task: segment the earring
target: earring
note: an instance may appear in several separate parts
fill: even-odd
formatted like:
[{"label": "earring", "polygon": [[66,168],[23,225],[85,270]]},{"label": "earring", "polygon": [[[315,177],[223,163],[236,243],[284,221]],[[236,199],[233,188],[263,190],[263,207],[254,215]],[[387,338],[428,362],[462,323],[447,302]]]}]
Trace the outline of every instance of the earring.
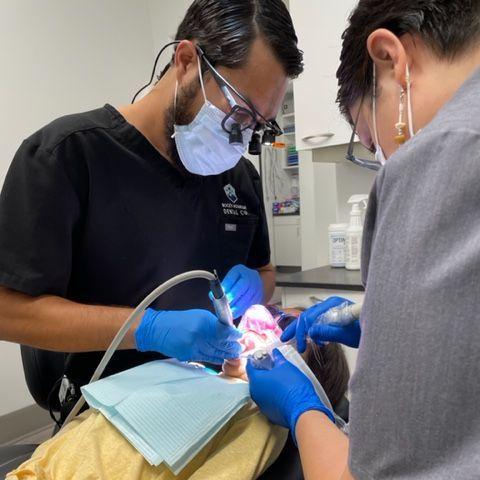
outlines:
[{"label": "earring", "polygon": [[397,135],[394,137],[395,141],[398,145],[402,145],[406,140],[406,130],[405,132],[407,126],[404,120],[405,100],[405,91],[402,86],[400,94],[399,115],[399,120],[397,124],[396,122],[395,128],[397,131]]}]

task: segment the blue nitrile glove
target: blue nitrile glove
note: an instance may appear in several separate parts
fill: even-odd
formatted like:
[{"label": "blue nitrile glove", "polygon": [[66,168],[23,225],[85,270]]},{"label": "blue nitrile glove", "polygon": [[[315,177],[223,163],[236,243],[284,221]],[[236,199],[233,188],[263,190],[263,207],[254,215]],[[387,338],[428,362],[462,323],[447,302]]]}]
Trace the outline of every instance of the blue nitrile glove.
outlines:
[{"label": "blue nitrile glove", "polygon": [[250,269],[243,265],[236,265],[226,275],[222,282],[222,286],[227,296],[232,312],[233,318],[239,318],[245,313],[247,309],[253,305],[262,303],[264,298],[263,283],[260,275],[257,270]]},{"label": "blue nitrile glove", "polygon": [[359,347],[360,339],[361,335],[360,322],[357,320],[351,324],[346,326],[328,325],[321,325],[321,324],[312,326],[308,332],[308,336],[317,344],[321,345],[325,342],[333,342],[342,344],[350,347],[357,348]]},{"label": "blue nitrile glove", "polygon": [[[298,319],[286,328],[281,337],[282,342],[286,342],[296,337],[298,352],[302,353],[305,351],[307,344],[307,336],[311,337],[315,342],[321,344],[326,341],[332,341],[342,343],[337,335],[336,339],[323,338],[320,335],[320,329],[314,331],[318,333],[313,339],[311,336],[310,331],[315,321],[323,314],[332,308],[337,307],[345,303],[351,304],[352,302],[341,297],[330,297],[324,301],[316,304],[303,312]],[[340,329],[347,329],[350,327],[334,327]]]},{"label": "blue nitrile glove", "polygon": [[139,325],[135,331],[136,349],[142,352],[151,351],[159,352],[169,357],[174,357],[181,361],[200,361],[218,364],[222,364],[225,359],[232,359],[240,357],[241,347],[238,341],[242,334],[235,328],[220,323],[215,315],[206,310],[166,311],[157,311],[153,309],[147,309]]},{"label": "blue nitrile glove", "polygon": [[301,414],[311,410],[317,410],[324,413],[334,422],[333,414],[323,403],[317,395],[311,382],[298,368],[286,360],[278,350],[274,349],[273,353],[274,365],[272,369],[267,370],[255,368],[251,359],[248,360],[246,370],[249,382],[251,396],[260,409],[268,418],[273,423],[289,428],[295,440],[295,426]]}]

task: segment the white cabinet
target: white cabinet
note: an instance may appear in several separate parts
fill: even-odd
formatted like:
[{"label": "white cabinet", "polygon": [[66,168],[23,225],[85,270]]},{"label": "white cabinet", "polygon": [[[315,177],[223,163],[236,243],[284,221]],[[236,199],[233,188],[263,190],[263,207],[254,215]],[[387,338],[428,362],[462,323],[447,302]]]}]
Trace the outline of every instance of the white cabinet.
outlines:
[{"label": "white cabinet", "polygon": [[275,264],[278,266],[301,266],[301,242],[300,221],[300,217],[296,216],[278,216],[274,218],[274,235],[275,257]]},{"label": "white cabinet", "polygon": [[305,71],[294,83],[295,112],[296,122],[296,144],[298,150],[306,150],[348,143],[351,135],[351,128],[340,114],[336,103],[337,89],[336,72],[338,68],[341,49],[341,36],[347,25],[348,18],[358,0],[337,0],[333,2],[325,0],[290,0],[290,11],[299,40],[299,47],[304,51]]}]

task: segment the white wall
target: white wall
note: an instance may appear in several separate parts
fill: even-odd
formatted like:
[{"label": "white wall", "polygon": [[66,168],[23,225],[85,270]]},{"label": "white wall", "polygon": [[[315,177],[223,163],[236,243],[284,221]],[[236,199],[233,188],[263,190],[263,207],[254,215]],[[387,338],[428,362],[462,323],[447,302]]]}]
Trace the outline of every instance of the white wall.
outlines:
[{"label": "white wall", "polygon": [[[153,38],[154,54],[156,57],[162,46],[174,40],[175,34],[179,25],[192,1],[193,0],[172,0],[168,1],[162,0],[148,0]],[[171,49],[163,55],[165,55],[159,63],[163,66],[167,63],[171,56],[173,49]]]},{"label": "white wall", "polygon": [[[48,122],[61,115],[96,108],[107,102],[117,105],[128,103],[134,93],[150,74],[153,58],[154,36],[152,32],[150,6],[148,0],[85,0],[78,2],[59,0],[2,0],[0,16],[0,89],[1,93],[0,138],[0,186],[16,149],[23,139]],[[0,402],[0,416],[33,403],[24,382],[18,346],[0,341],[0,382],[2,394]],[[164,1],[157,0],[158,6],[163,3],[161,11],[156,12],[165,24],[172,21]]]},{"label": "white wall", "polygon": [[20,349],[18,345],[5,342],[0,342],[0,381],[2,385],[1,390],[2,394],[0,402],[0,416],[27,406],[34,403],[27,389],[24,378],[20,355]]},{"label": "white wall", "polygon": [[346,163],[336,164],[337,184],[337,216],[336,221],[340,223],[349,223],[350,217],[351,205],[347,204],[349,198],[355,194],[369,194],[375,179],[376,173],[367,169],[361,168],[353,164]]}]

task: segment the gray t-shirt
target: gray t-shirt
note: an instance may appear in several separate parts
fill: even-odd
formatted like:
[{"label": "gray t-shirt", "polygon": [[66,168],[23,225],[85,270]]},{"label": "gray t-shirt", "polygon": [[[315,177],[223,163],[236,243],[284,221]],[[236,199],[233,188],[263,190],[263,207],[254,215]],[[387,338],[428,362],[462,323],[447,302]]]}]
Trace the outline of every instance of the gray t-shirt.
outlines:
[{"label": "gray t-shirt", "polygon": [[361,321],[362,335],[356,372],[351,380],[350,469],[356,479],[480,479],[480,69],[461,88],[450,102],[444,106],[431,123],[395,153],[379,173],[372,191],[365,227],[363,258],[363,275],[367,288]]}]

